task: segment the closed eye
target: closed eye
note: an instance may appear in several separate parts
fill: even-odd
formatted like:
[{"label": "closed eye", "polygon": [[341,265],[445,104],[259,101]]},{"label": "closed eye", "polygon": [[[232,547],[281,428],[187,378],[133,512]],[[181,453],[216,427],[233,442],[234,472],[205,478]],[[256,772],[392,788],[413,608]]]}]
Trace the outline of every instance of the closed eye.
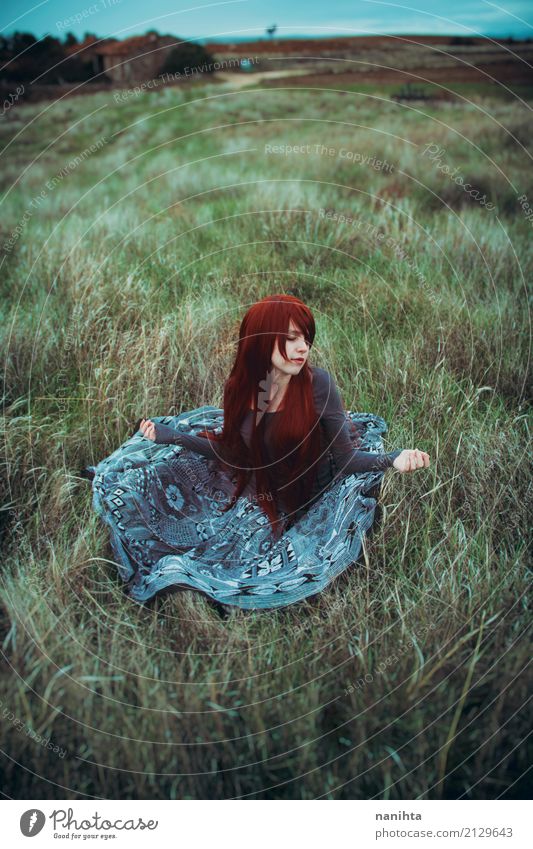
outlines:
[{"label": "closed eye", "polygon": [[[293,336],[289,336],[287,337],[289,341],[295,341],[295,340],[300,337]],[[310,339],[307,337],[305,337],[306,344],[311,345]]]}]

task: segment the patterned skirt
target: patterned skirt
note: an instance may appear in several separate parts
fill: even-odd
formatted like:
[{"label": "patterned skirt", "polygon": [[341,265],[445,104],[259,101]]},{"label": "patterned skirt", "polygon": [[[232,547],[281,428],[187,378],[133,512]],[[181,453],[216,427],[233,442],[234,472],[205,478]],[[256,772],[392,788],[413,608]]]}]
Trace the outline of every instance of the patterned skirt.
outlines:
[{"label": "patterned skirt", "polygon": [[[283,509],[279,510],[283,531],[274,541],[269,522],[253,492],[232,500],[235,480],[213,460],[183,446],[156,444],[138,431],[105,459],[87,468],[92,477],[93,507],[109,528],[111,547],[128,596],[141,604],[168,588],[199,590],[217,603],[248,609],[265,609],[289,605],[320,592],[359,558],[364,534],[373,523],[378,494],[383,470],[333,477],[297,519],[289,520]],[[149,418],[194,435],[204,428],[222,432],[223,409],[205,406],[173,416]],[[346,412],[354,427],[354,446],[362,450],[383,451],[382,434],[387,431],[387,424],[379,415]],[[232,501],[231,507],[223,513],[221,508]]]}]

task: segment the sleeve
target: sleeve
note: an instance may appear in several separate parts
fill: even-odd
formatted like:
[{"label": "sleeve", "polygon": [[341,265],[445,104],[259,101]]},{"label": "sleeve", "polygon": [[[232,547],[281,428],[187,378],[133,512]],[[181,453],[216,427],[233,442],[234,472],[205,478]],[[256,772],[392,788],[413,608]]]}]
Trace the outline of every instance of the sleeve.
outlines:
[{"label": "sleeve", "polygon": [[181,445],[211,459],[220,459],[220,454],[217,450],[216,446],[207,438],[185,433],[177,430],[177,429],[159,422],[154,422],[155,430],[155,444],[176,444]]},{"label": "sleeve", "polygon": [[347,418],[338,389],[331,375],[325,369],[315,370],[313,381],[315,404],[326,438],[326,447],[331,450],[338,471],[345,475],[373,471],[384,471],[393,466],[394,459],[401,453],[402,449],[384,453],[358,450],[353,447]]}]

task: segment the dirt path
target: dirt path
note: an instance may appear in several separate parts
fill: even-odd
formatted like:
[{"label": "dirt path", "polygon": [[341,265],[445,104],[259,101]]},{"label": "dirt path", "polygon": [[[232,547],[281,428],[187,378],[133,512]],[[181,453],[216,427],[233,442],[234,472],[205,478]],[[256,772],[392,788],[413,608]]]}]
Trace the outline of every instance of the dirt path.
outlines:
[{"label": "dirt path", "polygon": [[295,76],[309,75],[309,69],[290,69],[281,71],[267,71],[252,73],[241,72],[237,73],[232,73],[216,72],[216,78],[217,80],[228,85],[229,87],[238,89],[261,82],[270,80]]}]

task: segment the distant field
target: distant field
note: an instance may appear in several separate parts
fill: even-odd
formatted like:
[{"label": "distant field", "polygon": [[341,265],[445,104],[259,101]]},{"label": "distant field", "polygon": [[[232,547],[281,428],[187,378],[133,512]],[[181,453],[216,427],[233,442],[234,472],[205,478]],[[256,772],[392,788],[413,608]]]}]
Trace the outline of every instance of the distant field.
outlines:
[{"label": "distant field", "polygon": [[[487,98],[491,101],[502,101],[515,102],[517,96],[528,101],[533,100],[533,84],[511,84],[503,86],[488,82],[483,83],[446,81],[441,84],[420,82],[415,79],[410,81],[413,89],[435,100],[459,102],[462,98],[471,99],[475,102],[482,98]],[[376,94],[389,98],[396,96],[403,97],[406,90],[406,82],[382,82],[376,81],[362,82],[351,74],[333,74],[321,75],[311,75],[293,76],[269,82],[268,86],[299,86],[304,88],[316,86],[365,94]]]},{"label": "distant field", "polygon": [[[309,90],[301,79],[296,87],[175,86],[116,102],[113,91],[13,108],[0,127],[2,216],[0,222],[0,329],[3,355],[1,643],[4,687],[13,715],[67,752],[62,758],[8,721],[3,724],[4,780],[14,798],[526,798],[527,679],[527,553],[531,507],[528,290],[533,268],[532,223],[525,204],[533,204],[533,123],[527,106],[494,87],[454,83],[457,102],[412,105],[389,99],[402,83],[348,86],[347,92]],[[378,413],[389,423],[385,448],[419,447],[431,455],[429,472],[385,477],[382,521],[365,542],[364,557],[324,593],[293,607],[260,614],[234,610],[225,619],[200,593],[180,592],[141,608],[124,598],[104,528],[92,510],[90,487],[76,471],[105,457],[128,437],[135,420],[221,402],[240,319],[252,301],[279,290],[296,294],[312,307],[319,327],[311,361],[332,371],[348,409]],[[531,98],[531,89],[513,85],[514,92]]]},{"label": "distant field", "polygon": [[506,41],[483,38],[461,39],[443,36],[404,36],[352,37],[334,39],[262,41],[236,44],[210,45],[217,61],[247,57],[253,62],[254,71],[274,71],[282,68],[309,69],[309,74],[341,77],[346,83],[350,77],[356,84],[392,82],[463,83],[518,85],[533,86],[533,41]]}]

